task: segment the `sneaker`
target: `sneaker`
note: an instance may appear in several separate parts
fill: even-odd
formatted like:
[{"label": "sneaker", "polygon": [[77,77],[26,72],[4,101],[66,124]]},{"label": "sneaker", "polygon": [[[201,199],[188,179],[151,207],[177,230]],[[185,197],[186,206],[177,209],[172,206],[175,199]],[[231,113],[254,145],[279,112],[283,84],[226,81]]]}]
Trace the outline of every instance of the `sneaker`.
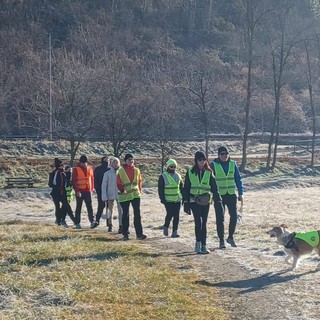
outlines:
[{"label": "sneaker", "polygon": [[226,248],[225,243],[224,241],[220,241],[219,245],[219,249],[225,249]]},{"label": "sneaker", "polygon": [[122,226],[120,226],[119,225],[118,234],[122,234]]},{"label": "sneaker", "polygon": [[94,221],[91,223],[91,227],[92,229],[96,228],[99,224],[97,221]]},{"label": "sneaker", "polygon": [[163,234],[164,236],[168,236],[169,232],[168,234],[168,227],[165,227],[164,225],[163,230]]},{"label": "sneaker", "polygon": [[128,241],[129,240],[129,236],[128,235],[124,235],[123,237],[123,241]]},{"label": "sneaker", "polygon": [[147,236],[143,234],[139,236],[137,236],[137,240],[143,240],[147,238]]},{"label": "sneaker", "polygon": [[196,241],[195,248],[195,252],[199,254],[200,252],[201,254],[201,242],[200,241]]},{"label": "sneaker", "polygon": [[229,243],[232,247],[237,247],[236,243],[235,242],[232,238],[229,238],[226,240],[228,244]]},{"label": "sneaker", "polygon": [[201,249],[201,253],[204,254],[209,254],[210,252],[210,251],[207,247],[206,245],[202,245]]},{"label": "sneaker", "polygon": [[112,230],[113,226],[111,225],[109,225],[108,228],[108,232],[112,232]]},{"label": "sneaker", "polygon": [[181,236],[176,232],[178,231],[173,231],[171,237],[173,238],[177,238]]},{"label": "sneaker", "polygon": [[81,225],[80,224],[76,224],[75,227],[75,229],[81,229]]}]

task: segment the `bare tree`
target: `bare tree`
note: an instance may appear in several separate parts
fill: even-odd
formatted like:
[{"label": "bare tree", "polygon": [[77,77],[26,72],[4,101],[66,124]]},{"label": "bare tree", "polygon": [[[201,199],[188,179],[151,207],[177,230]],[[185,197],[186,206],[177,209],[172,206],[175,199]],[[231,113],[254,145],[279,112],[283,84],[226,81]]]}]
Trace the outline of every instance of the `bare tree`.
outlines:
[{"label": "bare tree", "polygon": [[220,81],[220,76],[223,70],[226,72],[225,77],[227,73],[227,67],[225,67],[214,53],[200,51],[197,56],[195,61],[189,62],[192,64],[185,72],[184,77],[181,81],[179,87],[179,94],[186,103],[194,107],[196,112],[193,112],[194,120],[199,122],[201,126],[201,131],[203,132],[205,144],[205,151],[207,158],[209,153],[210,125],[211,120],[214,116],[213,113],[219,109],[217,102],[217,95],[216,88]]},{"label": "bare tree", "polygon": [[[286,0],[282,7],[278,8],[274,13],[277,22],[279,26],[279,33],[277,38],[273,40],[273,36],[269,33],[267,36],[270,48],[273,77],[273,84],[275,103],[274,108],[274,112],[270,134],[270,137],[268,145],[268,154],[266,167],[269,169],[274,169],[276,164],[277,156],[277,150],[279,141],[280,125],[280,114],[281,104],[280,100],[283,87],[286,83],[285,76],[285,71],[288,64],[292,49],[301,41],[302,30],[295,32],[289,28],[293,26],[293,21],[296,16],[294,8],[295,3]],[[272,154],[272,148],[273,150],[273,157]]]},{"label": "bare tree", "polygon": [[137,78],[139,74],[137,69],[138,63],[129,59],[125,55],[114,57],[110,56],[109,61],[104,70],[104,77],[100,94],[102,98],[100,110],[99,121],[102,133],[106,138],[111,140],[114,155],[119,157],[126,150],[130,149],[141,136],[141,131],[145,121],[148,107],[149,107],[149,99],[147,94],[142,92]]},{"label": "bare tree", "polygon": [[95,70],[81,63],[81,57],[74,54],[63,51],[56,55],[54,61],[55,66],[54,71],[53,101],[54,109],[54,117],[56,124],[54,130],[58,137],[66,140],[70,142],[70,162],[73,163],[79,147],[96,125],[97,120],[99,115],[97,111],[98,98],[97,94],[101,81],[99,77],[99,73]]},{"label": "bare tree", "polygon": [[241,160],[240,170],[243,172],[245,170],[247,162],[247,149],[248,137],[251,130],[250,118],[252,89],[252,71],[254,59],[253,56],[253,48],[256,29],[258,24],[261,19],[269,10],[261,10],[260,6],[262,1],[252,0],[244,0],[243,3],[245,10],[245,44],[247,48],[247,81],[246,92],[245,115],[245,121],[243,135],[242,162]]},{"label": "bare tree", "polygon": [[312,135],[312,141],[311,156],[310,167],[313,168],[315,163],[315,147],[316,143],[317,123],[317,114],[316,112],[314,87],[318,88],[319,83],[318,82],[320,69],[319,66],[319,60],[314,58],[318,55],[313,52],[317,52],[320,56],[320,40],[317,33],[312,38],[304,40],[305,58],[306,59],[302,58],[299,62],[306,67],[304,71],[308,87],[309,100],[310,104],[312,127],[311,125]]}]

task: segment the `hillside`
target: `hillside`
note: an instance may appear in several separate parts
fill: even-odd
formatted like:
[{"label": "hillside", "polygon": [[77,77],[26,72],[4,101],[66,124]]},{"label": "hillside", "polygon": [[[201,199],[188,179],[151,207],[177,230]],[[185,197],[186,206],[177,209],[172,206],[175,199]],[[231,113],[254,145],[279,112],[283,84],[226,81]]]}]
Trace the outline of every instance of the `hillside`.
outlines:
[{"label": "hillside", "polygon": [[1,1],[0,12],[0,108],[2,116],[0,120],[0,135],[26,134],[68,139],[96,135],[121,139],[132,138],[139,141],[146,137],[191,138],[198,134],[213,133],[243,133],[246,126],[249,132],[265,132],[274,129],[281,133],[298,133],[317,130],[319,115],[317,105],[319,98],[316,88],[310,96],[308,78],[315,89],[318,85],[318,46],[315,40],[318,33],[318,2],[307,0],[273,1],[179,0],[135,0],[108,0],[10,1]]}]

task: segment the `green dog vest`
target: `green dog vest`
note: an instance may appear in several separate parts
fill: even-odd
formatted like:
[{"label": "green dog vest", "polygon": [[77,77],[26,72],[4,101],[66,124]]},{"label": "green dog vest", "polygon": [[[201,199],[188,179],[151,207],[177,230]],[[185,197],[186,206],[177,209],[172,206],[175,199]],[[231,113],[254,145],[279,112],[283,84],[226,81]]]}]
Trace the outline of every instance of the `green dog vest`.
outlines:
[{"label": "green dog vest", "polygon": [[310,246],[314,248],[318,246],[319,244],[319,233],[316,231],[310,231],[312,232],[296,233],[295,238],[297,238],[307,242]]}]

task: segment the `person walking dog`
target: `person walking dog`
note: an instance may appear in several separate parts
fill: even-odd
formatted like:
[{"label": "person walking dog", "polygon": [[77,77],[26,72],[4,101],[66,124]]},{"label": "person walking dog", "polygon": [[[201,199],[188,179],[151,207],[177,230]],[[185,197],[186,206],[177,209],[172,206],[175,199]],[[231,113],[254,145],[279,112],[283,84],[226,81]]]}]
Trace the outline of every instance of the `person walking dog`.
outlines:
[{"label": "person walking dog", "polygon": [[195,154],[193,167],[187,171],[185,178],[184,186],[183,190],[184,210],[187,214],[191,214],[192,210],[195,226],[195,238],[196,236],[195,252],[201,254],[208,254],[210,252],[206,245],[207,235],[207,220],[212,197],[216,208],[222,212],[223,210],[221,199],[214,176],[206,158],[203,152],[197,151]]},{"label": "person walking dog", "polygon": [[214,173],[220,194],[222,198],[223,209],[222,213],[218,208],[218,211],[215,207],[217,232],[220,243],[219,247],[222,249],[226,248],[224,238],[224,226],[225,208],[227,206],[230,217],[228,237],[226,241],[233,247],[237,247],[237,246],[234,240],[234,235],[237,223],[237,199],[236,188],[238,192],[238,200],[243,202],[243,188],[242,179],[238,168],[236,162],[230,159],[228,149],[224,146],[220,146],[218,149],[218,157],[210,165]]},{"label": "person walking dog", "polygon": [[163,234],[168,237],[169,231],[169,226],[172,219],[173,221],[172,233],[171,237],[175,238],[179,237],[178,230],[180,209],[181,205],[182,196],[181,192],[183,184],[180,174],[176,172],[177,164],[176,160],[170,159],[165,163],[166,171],[159,176],[158,183],[158,192],[161,203],[164,204],[166,211],[166,215],[164,224],[163,229]]}]

